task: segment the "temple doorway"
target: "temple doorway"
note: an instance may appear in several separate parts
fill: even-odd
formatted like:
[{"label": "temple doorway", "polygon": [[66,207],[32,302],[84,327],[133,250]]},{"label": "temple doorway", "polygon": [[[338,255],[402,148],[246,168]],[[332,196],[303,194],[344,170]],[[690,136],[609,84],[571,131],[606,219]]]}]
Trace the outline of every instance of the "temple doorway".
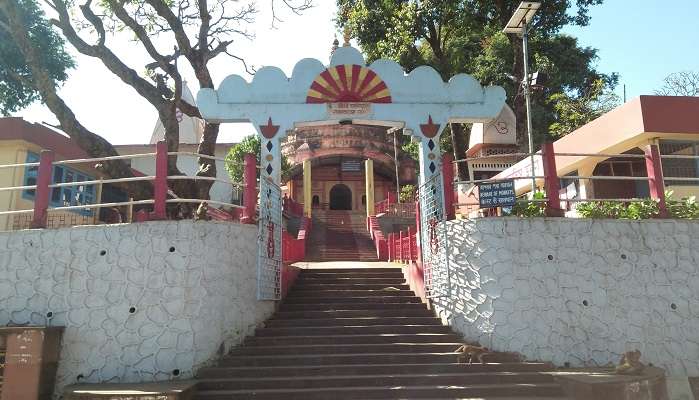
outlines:
[{"label": "temple doorway", "polygon": [[352,194],[351,189],[347,186],[343,184],[336,184],[331,188],[330,193],[330,199],[329,206],[330,210],[352,210]]}]

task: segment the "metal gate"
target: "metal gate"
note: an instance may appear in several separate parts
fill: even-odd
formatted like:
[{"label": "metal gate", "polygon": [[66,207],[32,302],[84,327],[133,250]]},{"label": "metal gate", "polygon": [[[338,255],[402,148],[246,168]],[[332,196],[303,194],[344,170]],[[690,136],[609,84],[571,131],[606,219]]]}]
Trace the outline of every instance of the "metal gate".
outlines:
[{"label": "metal gate", "polygon": [[426,296],[432,298],[448,296],[450,289],[450,278],[449,273],[446,228],[443,195],[443,187],[442,176],[439,172],[430,177],[418,190],[420,209],[420,231],[421,250]]},{"label": "metal gate", "polygon": [[281,300],[282,249],[282,202],[281,189],[269,178],[262,178],[260,182],[260,196],[258,242],[258,300]]}]

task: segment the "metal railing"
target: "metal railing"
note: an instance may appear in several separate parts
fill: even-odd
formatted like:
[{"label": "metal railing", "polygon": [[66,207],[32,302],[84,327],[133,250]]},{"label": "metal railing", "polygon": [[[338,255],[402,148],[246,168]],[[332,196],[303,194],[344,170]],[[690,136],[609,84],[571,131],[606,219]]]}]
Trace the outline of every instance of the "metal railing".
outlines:
[{"label": "metal railing", "polygon": [[[24,214],[32,214],[31,227],[36,228],[46,227],[48,213],[119,207],[129,207],[130,211],[135,206],[152,206],[152,210],[144,219],[167,219],[166,204],[198,204],[205,203],[230,209],[249,222],[253,221],[254,205],[249,201],[244,205],[219,200],[192,198],[179,198],[168,186],[168,182],[178,180],[207,181],[229,185],[239,192],[249,190],[255,192],[255,203],[257,198],[256,178],[247,175],[256,175],[257,165],[248,166],[250,158],[246,158],[246,183],[242,184],[217,177],[177,175],[167,175],[168,156],[197,157],[217,161],[225,161],[224,158],[189,152],[168,152],[165,142],[159,142],[156,146],[156,152],[81,159],[55,160],[52,151],[42,151],[39,162],[21,163],[0,165],[0,169],[17,168],[37,168],[36,177],[36,184],[7,187],[0,187],[0,192],[32,191],[34,207],[30,209],[5,210],[0,212],[0,216],[8,216]],[[100,179],[66,182],[53,182],[54,166],[82,164],[94,164],[107,161],[136,159],[138,158],[155,158],[156,170],[155,175]],[[149,182],[153,184],[154,194],[152,199],[147,199],[112,202],[103,202],[101,198],[101,190],[93,191],[98,197],[96,201],[88,203],[77,195],[61,205],[52,205],[50,199],[51,193],[57,189],[71,187],[102,186],[106,184],[125,184],[134,182]],[[97,222],[97,215],[92,222]]]},{"label": "metal railing", "polygon": [[[555,154],[552,144],[545,144],[541,152],[535,153],[516,153],[465,158],[454,163],[470,162],[485,159],[500,158],[504,156],[531,157],[539,157],[540,163],[530,164],[518,169],[513,165],[510,176],[505,176],[501,173],[492,178],[473,180],[457,180],[453,182],[453,188],[461,199],[456,201],[451,205],[463,214],[478,216],[474,211],[479,211],[483,216],[500,215],[500,210],[481,206],[477,187],[482,184],[510,180],[518,181],[523,180],[527,181],[531,180],[546,193],[546,198],[534,198],[528,188],[516,186],[520,193],[529,191],[529,197],[519,196],[516,203],[541,203],[550,215],[561,215],[567,210],[575,210],[575,204],[591,202],[614,202],[633,203],[651,200],[658,202],[661,216],[666,216],[665,201],[665,182],[683,182],[699,184],[699,155],[661,154],[657,145],[648,145],[643,154],[620,154],[563,152]],[[635,174],[633,168],[629,166],[630,174],[610,175],[572,175],[558,176],[556,166],[556,159],[561,157],[595,158],[612,159],[611,162],[629,162],[617,160],[642,160],[645,168],[643,175]],[[615,182],[648,182],[649,197],[645,197],[634,194],[627,197],[612,196],[613,198],[599,196],[591,197],[587,192],[583,197],[578,189],[571,198],[565,188],[561,189],[561,180],[568,182],[568,186],[574,182],[576,188],[580,188],[582,182],[608,181]],[[696,160],[695,176],[664,176],[662,169],[662,160]]]}]

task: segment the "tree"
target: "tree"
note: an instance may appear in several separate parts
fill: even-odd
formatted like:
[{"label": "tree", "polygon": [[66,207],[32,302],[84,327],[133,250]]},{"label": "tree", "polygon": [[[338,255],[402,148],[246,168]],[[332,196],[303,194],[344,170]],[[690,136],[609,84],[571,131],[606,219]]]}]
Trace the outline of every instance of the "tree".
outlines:
[{"label": "tree", "polygon": [[605,83],[601,80],[597,80],[583,96],[575,97],[570,96],[565,93],[557,93],[550,96],[549,100],[553,105],[554,109],[557,114],[557,120],[549,126],[549,130],[550,134],[555,137],[562,137],[617,107],[620,104],[619,97],[612,92],[605,91]]},{"label": "tree", "polygon": [[665,96],[699,96],[699,72],[687,71],[682,71],[680,72],[676,72],[669,75],[665,78],[663,87],[655,92],[655,94]]},{"label": "tree", "polygon": [[[34,87],[31,68],[26,62],[25,56],[15,40],[8,20],[6,8],[13,5],[3,3],[3,8],[0,12],[0,111],[4,115],[8,115],[30,105],[41,98],[40,92]],[[57,86],[65,82],[68,77],[68,70],[74,67],[73,60],[64,48],[64,41],[50,26],[44,18],[41,11],[33,1],[17,1],[11,9],[22,14],[18,22],[22,22],[22,31],[14,34],[25,33],[32,49],[36,49],[37,61],[42,64],[50,80]]]},{"label": "tree", "polygon": [[[225,158],[225,167],[231,180],[238,183],[243,183],[244,167],[244,155],[250,153],[256,155],[256,163],[260,165],[261,143],[258,135],[254,134],[244,137],[242,141],[232,146],[227,154]],[[283,179],[288,178],[292,168],[286,156],[282,156],[281,165],[282,163],[282,175]],[[259,178],[259,169],[258,176]]]},{"label": "tree", "polygon": [[[51,29],[42,12],[33,0],[0,0],[0,80],[0,93],[4,94],[0,100],[0,105],[4,113],[17,110],[40,98],[57,117],[61,129],[68,134],[74,142],[91,156],[97,158],[119,155],[111,144],[100,136],[90,131],[79,122],[70,108],[57,93],[57,86],[67,78],[67,69],[73,66],[73,62],[63,48],[63,40]],[[130,167],[121,159],[98,164],[99,170],[112,177],[134,177]],[[151,187],[142,183],[130,183],[128,187],[133,196],[138,199],[151,196]]]},{"label": "tree", "polygon": [[[401,1],[379,0],[338,0],[338,25],[349,28],[371,61],[380,58],[389,58],[401,63],[407,71],[423,64],[432,66],[446,79],[457,73],[465,72],[473,75],[483,83],[504,86],[517,117],[518,143],[523,150],[527,150],[526,113],[523,94],[519,83],[524,79],[521,37],[503,34],[502,30],[519,4],[520,0],[405,0]],[[574,97],[581,96],[595,80],[602,79],[609,88],[616,84],[617,76],[598,73],[593,65],[597,57],[596,50],[578,46],[576,38],[558,34],[565,25],[586,26],[589,22],[589,8],[602,3],[602,0],[575,0],[576,14],[569,15],[573,0],[554,0],[544,2],[531,27],[530,47],[532,70],[546,72],[550,78],[546,88],[534,95],[534,118],[535,138],[541,141],[549,125],[554,122],[556,115],[552,104],[546,101],[551,94],[565,92]],[[451,124],[451,140],[455,158],[463,159],[467,144],[465,126],[458,124]],[[466,163],[460,163],[459,179],[467,179]]]},{"label": "tree", "polygon": [[[60,29],[67,41],[81,54],[99,59],[109,71],[132,88],[155,108],[164,127],[168,151],[177,152],[179,142],[178,109],[187,115],[200,117],[198,108],[181,100],[182,79],[177,59],[184,57],[193,70],[201,87],[214,87],[207,64],[220,54],[227,54],[244,62],[243,58],[229,53],[229,47],[235,37],[251,37],[245,26],[250,23],[256,10],[253,2],[241,4],[236,0],[199,0],[194,3],[188,0],[101,0],[93,6],[93,0],[86,0],[84,4],[78,5],[71,0],[43,0],[56,14],[50,22]],[[145,73],[136,72],[143,69],[127,65],[107,44],[109,34],[127,32],[144,48],[151,60],[145,66]],[[174,191],[182,197],[207,199],[211,181],[198,181],[196,185],[182,179],[169,182]],[[198,153],[213,155],[219,124],[207,124]],[[216,176],[215,163],[208,159],[199,158],[199,176]],[[300,0],[300,5],[291,0],[281,0],[296,13],[310,6],[309,0]],[[176,155],[168,158],[168,175],[181,175],[176,163]]]}]

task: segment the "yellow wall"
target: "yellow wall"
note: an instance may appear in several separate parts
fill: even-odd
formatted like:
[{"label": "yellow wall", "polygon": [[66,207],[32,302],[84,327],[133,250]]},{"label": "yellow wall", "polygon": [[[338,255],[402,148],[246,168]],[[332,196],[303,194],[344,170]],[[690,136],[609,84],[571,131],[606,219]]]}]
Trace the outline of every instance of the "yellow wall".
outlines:
[{"label": "yellow wall", "polygon": [[670,190],[674,192],[672,198],[678,200],[688,197],[695,196],[699,199],[699,185],[687,186],[666,186],[666,190]]},{"label": "yellow wall", "polygon": [[[0,141],[0,164],[10,164],[25,163],[28,151],[38,154],[43,150],[33,143],[13,140],[14,141]],[[97,224],[98,209],[93,209],[93,216],[83,216],[77,212],[69,211],[49,211],[49,217],[54,223],[53,227],[66,226],[74,224]],[[0,211],[33,209],[34,201],[22,197],[22,191],[0,191]],[[0,169],[0,187],[9,187],[22,186],[24,183],[25,167]],[[23,220],[22,216],[31,217],[32,213],[0,216],[0,231],[13,229],[15,218]],[[69,167],[96,178],[94,171],[75,165]],[[101,194],[101,189],[98,184],[95,189],[95,202],[99,201]],[[26,228],[27,222],[23,222],[21,227]]]}]

